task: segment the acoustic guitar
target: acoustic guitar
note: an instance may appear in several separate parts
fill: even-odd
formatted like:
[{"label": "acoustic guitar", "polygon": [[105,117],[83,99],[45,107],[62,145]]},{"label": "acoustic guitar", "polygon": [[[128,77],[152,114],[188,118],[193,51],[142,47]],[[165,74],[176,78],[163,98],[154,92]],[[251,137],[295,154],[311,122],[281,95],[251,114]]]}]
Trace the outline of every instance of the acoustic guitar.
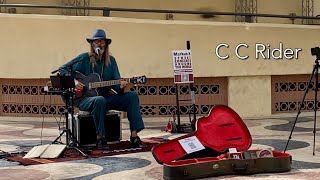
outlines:
[{"label": "acoustic guitar", "polygon": [[110,87],[112,86],[121,84],[121,81],[124,80],[130,83],[135,85],[138,84],[145,84],[147,79],[146,76],[137,76],[130,78],[125,78],[117,80],[101,81],[101,78],[99,74],[95,73],[93,73],[88,76],[86,76],[79,72],[75,72],[74,78],[80,82],[85,85],[81,93],[77,93],[74,98],[74,105],[78,105],[85,97],[91,97],[100,95],[104,95],[104,93],[108,90],[104,87]]},{"label": "acoustic guitar", "polygon": [[251,145],[252,139],[250,133],[245,124],[242,120],[237,113],[227,106],[221,105],[215,105],[211,110],[208,116],[200,117],[196,122],[196,131],[192,133],[183,136],[157,145],[153,147],[152,152],[153,156],[160,164],[180,159],[188,155],[188,154],[179,141],[188,138],[195,136],[205,148],[209,148],[215,151],[220,153],[224,152],[230,148],[235,148],[239,151],[248,149]]}]

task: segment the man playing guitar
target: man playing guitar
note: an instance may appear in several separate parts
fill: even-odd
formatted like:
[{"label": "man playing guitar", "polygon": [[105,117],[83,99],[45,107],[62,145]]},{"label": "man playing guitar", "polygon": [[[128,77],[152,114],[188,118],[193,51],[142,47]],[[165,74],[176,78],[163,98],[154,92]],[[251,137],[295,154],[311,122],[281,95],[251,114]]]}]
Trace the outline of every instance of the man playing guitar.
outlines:
[{"label": "man playing guitar", "polygon": [[[97,29],[93,34],[93,38],[87,38],[88,44],[89,42],[91,51],[88,53],[83,53],[78,56],[69,62],[60,67],[60,74],[72,73],[73,74],[80,73],[85,76],[96,74],[100,77],[102,81],[119,80],[119,84],[108,87],[100,88],[97,96],[82,96],[81,100],[74,105],[83,111],[88,111],[92,114],[96,128],[97,140],[97,148],[104,150],[109,148],[106,141],[104,123],[106,111],[109,109],[123,111],[127,112],[128,120],[129,120],[131,133],[130,140],[132,146],[137,147],[146,147],[139,137],[138,132],[144,129],[144,123],[140,111],[140,104],[138,94],[132,91],[124,92],[124,90],[128,88],[128,81],[122,80],[120,74],[115,58],[109,54],[109,46],[112,40],[106,37],[105,31],[101,29]],[[75,80],[75,90],[83,92],[89,88],[79,80]]]}]

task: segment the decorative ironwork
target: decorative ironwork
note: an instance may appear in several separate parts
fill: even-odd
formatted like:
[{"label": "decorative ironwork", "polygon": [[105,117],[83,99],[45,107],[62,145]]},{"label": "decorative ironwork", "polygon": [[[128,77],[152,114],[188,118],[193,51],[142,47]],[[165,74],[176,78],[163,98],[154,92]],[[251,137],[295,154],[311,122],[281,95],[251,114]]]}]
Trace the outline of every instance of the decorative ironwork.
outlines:
[{"label": "decorative ironwork", "polygon": [[[278,83],[275,83],[275,92],[286,92],[301,91],[305,91],[307,87],[308,82],[282,82]],[[309,86],[309,89],[313,89],[314,87],[314,82],[311,82]]]},{"label": "decorative ironwork", "polygon": [[[62,0],[62,5],[66,6],[83,7],[90,7],[90,0]],[[62,9],[62,14],[65,15],[84,16],[89,16],[89,10],[87,9]]]},{"label": "decorative ironwork", "polygon": [[[48,87],[51,93],[46,92],[44,86],[48,83],[49,79],[41,79],[37,80],[31,79],[0,79],[0,115],[11,116],[44,116],[61,115],[64,111],[64,104],[61,98],[61,96],[53,91],[52,87]],[[173,79],[167,78],[162,78],[158,79],[149,79],[147,84],[140,86],[134,86],[131,91],[135,91],[139,94],[141,106],[140,107],[141,114],[145,117],[149,117],[170,116],[176,112],[175,91],[175,86],[173,85]],[[227,78],[196,78],[197,84],[194,84],[197,101],[195,110],[197,114],[206,115],[215,104],[223,104],[227,105]],[[190,85],[182,84],[178,86],[180,98],[187,100],[180,103],[180,114],[187,116],[192,113],[193,110],[189,101],[190,97]]]},{"label": "decorative ironwork", "polygon": [[[314,94],[315,84],[314,79],[310,82],[309,87],[307,81],[310,75],[288,75],[284,76],[272,76],[272,113],[291,112],[295,112],[299,109],[303,95],[307,89],[311,94],[307,95],[306,98],[301,107],[301,111],[313,111],[314,107]],[[317,104],[318,109],[320,106],[320,100]],[[318,94],[318,99],[320,99],[320,94]]]},{"label": "decorative ironwork", "polygon": [[[235,12],[238,13],[248,13],[257,14],[257,0],[236,0],[235,5]],[[257,18],[255,15],[254,17],[250,16],[244,17],[246,16],[235,16],[235,21],[238,22],[257,22]]]},{"label": "decorative ironwork", "polygon": [[61,105],[48,105],[30,104],[2,104],[2,113],[6,115],[11,114],[24,114],[25,116],[39,114],[37,115],[46,114],[63,114],[64,111],[64,107]]},{"label": "decorative ironwork", "polygon": [[19,85],[2,85],[1,87],[2,91],[2,95],[36,95],[43,95],[48,94],[44,91],[44,87],[43,86],[39,86],[33,85],[35,86],[25,85],[27,86]]},{"label": "decorative ironwork", "polygon": [[[173,86],[150,86],[144,85],[146,86],[141,86],[131,89],[137,92],[140,95],[175,95],[175,87]],[[195,94],[219,94],[220,92],[220,85],[218,84],[205,84],[201,85],[194,85],[195,90]],[[180,95],[184,95],[189,94],[190,89],[188,85],[183,85],[179,87],[180,91],[179,93]]]},{"label": "decorative ironwork", "polygon": [[[6,7],[0,7],[0,13],[5,13],[6,11]],[[6,4],[6,0],[0,0],[0,4]]]},{"label": "decorative ironwork", "polygon": [[[302,0],[302,16],[304,16],[313,17],[314,15],[314,0]],[[313,24],[313,20],[311,19],[302,19],[302,24]]]},{"label": "decorative ironwork", "polygon": [[[301,101],[291,101],[285,102],[281,101],[283,102],[278,102],[275,104],[275,108],[277,112],[289,112],[298,111],[299,107],[300,107]],[[308,101],[304,101],[301,107],[301,111],[313,111],[314,109],[314,100],[306,100]],[[317,107],[319,110],[320,106],[320,102],[317,103]]]}]

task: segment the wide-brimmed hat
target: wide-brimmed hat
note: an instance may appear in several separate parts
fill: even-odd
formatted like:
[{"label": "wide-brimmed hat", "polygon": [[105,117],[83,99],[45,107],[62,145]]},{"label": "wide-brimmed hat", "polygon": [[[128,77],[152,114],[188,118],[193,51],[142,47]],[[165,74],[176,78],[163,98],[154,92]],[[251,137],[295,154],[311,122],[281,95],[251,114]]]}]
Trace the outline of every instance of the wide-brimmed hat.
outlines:
[{"label": "wide-brimmed hat", "polygon": [[87,38],[87,40],[90,44],[91,43],[95,40],[99,39],[103,39],[106,40],[107,44],[109,44],[113,41],[112,40],[106,37],[106,35],[105,31],[101,29],[98,29],[94,31],[92,38]]}]

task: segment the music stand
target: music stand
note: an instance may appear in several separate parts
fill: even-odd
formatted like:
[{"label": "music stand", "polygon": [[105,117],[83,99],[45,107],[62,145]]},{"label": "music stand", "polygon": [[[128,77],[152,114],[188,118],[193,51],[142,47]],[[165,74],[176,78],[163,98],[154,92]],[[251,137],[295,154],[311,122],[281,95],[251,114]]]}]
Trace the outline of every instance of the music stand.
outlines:
[{"label": "music stand", "polygon": [[[62,76],[58,75],[56,76],[50,76],[51,83],[53,88],[58,90],[54,92],[63,96],[62,97],[65,103],[64,115],[65,115],[66,126],[60,134],[52,143],[53,144],[58,143],[57,139],[60,139],[63,134],[66,133],[66,142],[67,148],[71,148],[75,149],[84,156],[86,157],[88,156],[75,146],[79,144],[73,134],[74,131],[71,131],[69,127],[68,117],[69,111],[71,115],[71,123],[74,123],[74,107],[73,102],[74,90],[75,86],[74,77],[69,75],[67,76]],[[71,127],[74,128],[74,125]]]},{"label": "music stand", "polygon": [[50,76],[51,84],[52,82],[52,87],[56,89],[64,90],[72,88],[75,88],[74,77],[69,75],[67,76],[63,76],[59,75],[53,76],[54,75]]}]

